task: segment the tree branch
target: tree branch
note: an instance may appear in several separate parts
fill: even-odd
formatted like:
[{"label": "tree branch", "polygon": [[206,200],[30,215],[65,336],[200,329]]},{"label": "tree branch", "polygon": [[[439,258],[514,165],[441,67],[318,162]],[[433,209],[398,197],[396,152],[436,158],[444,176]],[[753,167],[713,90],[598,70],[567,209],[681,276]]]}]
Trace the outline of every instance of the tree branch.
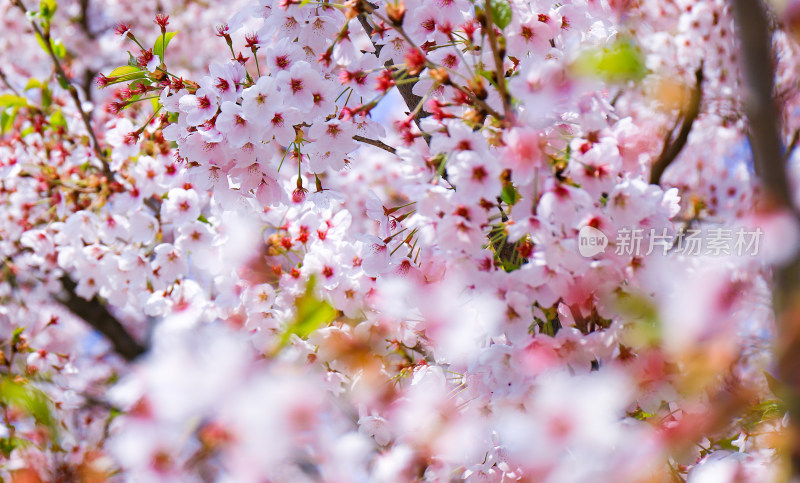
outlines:
[{"label": "tree branch", "polygon": [[[782,142],[779,113],[774,98],[775,61],[771,46],[771,34],[766,8],[760,0],[731,0],[739,36],[743,62],[744,74],[748,89],[745,107],[749,128],[749,134],[755,169],[763,184],[763,194],[768,208],[792,212],[796,220],[800,221],[797,210],[793,203],[786,171]],[[778,363],[778,373],[782,386],[777,395],[785,401],[788,409],[790,425],[787,437],[791,476],[787,475],[788,479],[794,479],[800,476],[800,256],[796,253],[793,259],[775,265],[774,270],[773,305],[775,309],[778,333],[775,350]]]},{"label": "tree branch", "polygon": [[672,130],[670,131],[664,144],[664,147],[658,159],[653,165],[651,169],[650,184],[660,184],[661,177],[667,168],[677,157],[687,142],[694,122],[700,113],[702,97],[702,86],[704,78],[702,65],[695,72],[696,85],[692,92],[692,95],[688,106],[683,116],[683,121],[678,135],[674,141],[670,142],[670,138],[672,134]]},{"label": "tree branch", "polygon": [[396,155],[396,149],[393,147],[379,140],[375,140],[358,135],[354,135],[353,139],[360,142],[374,146],[389,152]]},{"label": "tree branch", "polygon": [[20,97],[20,93],[19,92],[10,82],[6,76],[2,69],[0,69],[0,80],[6,87],[9,90],[15,95],[19,97]]},{"label": "tree branch", "polygon": [[111,314],[103,303],[95,296],[90,300],[86,300],[78,296],[75,291],[77,285],[68,275],[64,275],[60,280],[67,294],[66,298],[60,302],[75,315],[82,319],[93,328],[101,333],[112,345],[115,351],[127,361],[131,361],[145,352],[145,348],[131,336],[120,322]]},{"label": "tree branch", "polygon": [[495,63],[498,89],[503,104],[504,114],[507,118],[511,115],[510,102],[510,97],[506,89],[505,76],[505,71],[503,68],[503,60],[501,57],[496,36],[494,29],[494,20],[492,16],[492,9],[490,4],[490,0],[485,0],[485,12],[487,23],[486,30]]},{"label": "tree branch", "polygon": [[744,74],[748,87],[748,95],[745,99],[745,110],[748,120],[756,171],[767,189],[767,194],[773,198],[773,202],[787,208],[792,206],[790,191],[784,167],[779,112],[773,98],[774,86],[774,56],[771,49],[771,38],[766,10],[760,0],[733,0],[744,65]]},{"label": "tree branch", "polygon": [[[422,98],[413,93],[413,88],[416,82],[404,84],[396,84],[395,86],[403,99],[410,112],[414,112],[418,104],[421,102]],[[368,22],[365,14],[359,14],[357,18],[369,37],[375,49],[375,55],[378,56],[383,46],[375,42],[372,38],[373,28]],[[414,115],[414,120],[418,127],[420,127],[420,120],[425,117],[431,115],[422,108]],[[394,65],[391,59],[385,62],[385,67],[390,68]]]},{"label": "tree branch", "polygon": [[[30,23],[34,31],[43,41],[44,46],[52,61],[57,75],[59,79],[69,93],[81,117],[92,143],[96,155],[103,165],[103,173],[110,179],[114,176],[109,167],[105,156],[102,151],[88,115],[84,110],[76,88],[69,80],[60,62],[58,57],[53,50],[49,31],[43,32],[32,17]],[[11,0],[12,4],[17,6],[27,17],[28,12],[21,0]]]}]

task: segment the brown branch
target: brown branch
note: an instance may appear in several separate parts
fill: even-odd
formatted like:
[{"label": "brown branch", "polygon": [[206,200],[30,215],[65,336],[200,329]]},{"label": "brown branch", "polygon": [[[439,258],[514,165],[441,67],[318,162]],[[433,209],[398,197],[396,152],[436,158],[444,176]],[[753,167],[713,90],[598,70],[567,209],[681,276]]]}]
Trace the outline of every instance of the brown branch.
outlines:
[{"label": "brown branch", "polygon": [[756,172],[763,182],[772,201],[783,207],[792,207],[790,191],[784,167],[779,112],[773,98],[774,86],[774,56],[771,49],[771,38],[766,10],[760,0],[733,0],[744,65],[744,74],[748,87],[748,94],[745,98],[745,107],[752,144]]},{"label": "brown branch", "polygon": [[115,351],[127,361],[131,361],[145,352],[145,348],[130,335],[118,319],[111,314],[106,307],[96,296],[90,300],[86,300],[75,294],[76,284],[68,275],[61,277],[61,282],[66,292],[66,298],[60,302],[75,315],[83,319],[86,323],[99,332],[111,343]]},{"label": "brown branch", "polygon": [[[743,62],[743,71],[748,90],[745,100],[745,111],[747,118],[755,169],[763,184],[766,208],[788,211],[794,214],[796,220],[800,221],[800,217],[792,201],[792,195],[787,177],[782,141],[779,112],[774,99],[775,58],[772,51],[770,26],[765,5],[759,0],[732,0]],[[787,436],[787,446],[791,474],[786,479],[796,479],[800,474],[800,257],[796,253],[792,260],[776,264],[774,272],[773,303],[777,321],[776,356],[778,363],[778,373],[782,386],[778,391],[787,406],[790,424]]]},{"label": "brown branch", "polygon": [[393,147],[379,140],[375,140],[358,135],[354,135],[353,139],[360,142],[377,147],[393,154],[396,154],[396,149]]},{"label": "brown branch", "polygon": [[666,169],[677,157],[686,144],[694,122],[700,113],[702,98],[702,86],[704,78],[703,71],[703,65],[695,71],[696,84],[692,92],[689,104],[684,113],[680,131],[674,141],[669,142],[673,131],[671,129],[665,140],[663,149],[658,159],[653,165],[651,169],[650,184],[659,184],[662,176]]},{"label": "brown branch", "polygon": [[0,70],[0,80],[6,87],[8,89],[15,95],[19,97],[21,97],[20,93],[19,92],[10,82],[5,74],[1,68]]},{"label": "brown branch", "polygon": [[[395,86],[403,99],[410,112],[414,112],[416,108],[422,100],[422,98],[413,93],[413,88],[416,82],[401,84]],[[383,46],[375,42],[372,38],[373,29],[367,20],[365,14],[360,14],[357,18],[369,37],[375,49],[375,55],[378,56]],[[419,109],[414,116],[414,120],[418,127],[420,127],[420,120],[431,115],[423,109]],[[393,65],[392,59],[385,61],[385,67],[391,69]]]},{"label": "brown branch", "polygon": [[[97,297],[87,300],[80,297],[75,293],[76,284],[69,276],[65,275],[60,279],[67,297],[59,301],[69,310],[107,338],[113,346],[115,351],[126,360],[130,361],[145,352],[145,348],[135,340]],[[41,38],[52,61],[57,75],[62,84],[67,86],[68,91],[82,119],[93,144],[94,149],[97,156],[103,164],[103,172],[110,179],[113,175],[102,152],[88,114],[84,111],[76,88],[69,80],[60,62],[51,45],[49,31],[43,32],[31,17],[30,22],[35,33]],[[27,10],[20,0],[11,0],[12,4],[16,6],[27,16]]]},{"label": "brown branch", "polygon": [[90,0],[79,0],[80,12],[78,19],[78,23],[80,24],[81,28],[90,40],[94,40],[96,38],[96,34],[91,31],[89,24],[89,19],[88,15],[89,3]]},{"label": "brown branch", "polygon": [[497,85],[499,93],[501,97],[505,116],[509,118],[511,112],[509,95],[506,89],[505,76],[505,71],[503,68],[503,61],[500,54],[494,29],[494,24],[490,0],[485,0],[486,29],[496,68]]},{"label": "brown branch", "polygon": [[797,146],[800,139],[800,129],[794,130],[794,132],[784,152],[784,156],[783,161],[786,162],[789,160],[794,150]]}]

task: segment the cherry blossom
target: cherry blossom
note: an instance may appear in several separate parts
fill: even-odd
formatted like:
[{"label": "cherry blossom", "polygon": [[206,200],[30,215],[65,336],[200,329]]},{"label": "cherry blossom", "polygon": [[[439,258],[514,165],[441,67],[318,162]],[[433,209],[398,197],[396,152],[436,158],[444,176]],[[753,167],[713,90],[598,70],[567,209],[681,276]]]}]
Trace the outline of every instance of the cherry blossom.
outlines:
[{"label": "cherry blossom", "polygon": [[[794,417],[784,391],[794,383],[778,376],[792,350],[774,349],[786,337],[780,267],[797,257],[796,192],[780,197],[756,154],[759,130],[751,122],[746,49],[730,2],[675,0],[529,2],[452,0],[330,4],[323,2],[232,1],[217,5],[165,0],[156,5],[62,0],[2,5],[0,48],[0,396],[2,406],[0,478],[11,481],[661,481],[768,481],[789,473]],[[791,2],[770,12],[775,85],[789,186],[798,187],[797,10]]]}]

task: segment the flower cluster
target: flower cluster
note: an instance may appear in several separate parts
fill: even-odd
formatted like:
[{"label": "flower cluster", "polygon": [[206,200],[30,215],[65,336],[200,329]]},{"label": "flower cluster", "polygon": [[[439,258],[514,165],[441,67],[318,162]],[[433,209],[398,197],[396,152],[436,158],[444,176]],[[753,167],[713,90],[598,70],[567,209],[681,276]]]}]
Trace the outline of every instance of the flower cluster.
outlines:
[{"label": "flower cluster", "polygon": [[[742,86],[736,30],[728,3],[721,0],[553,1],[487,0],[305,2],[264,0],[209,7],[166,1],[154,12],[135,5],[43,0],[36,12],[15,1],[3,21],[12,32],[35,30],[13,56],[2,54],[0,109],[0,337],[1,473],[15,480],[160,481],[638,481],[643,480],[766,481],[782,472],[779,437],[787,424],[770,369],[773,332],[769,263],[791,256],[800,234],[790,218],[761,204],[742,109],[747,94]],[[764,234],[759,252],[748,256],[694,256],[666,246],[647,254],[617,245],[587,257],[579,249],[581,229],[657,233],[672,241],[707,226]],[[787,24],[776,26],[778,88],[784,97],[787,137],[796,127],[796,40]],[[81,71],[97,82],[79,92]]]}]

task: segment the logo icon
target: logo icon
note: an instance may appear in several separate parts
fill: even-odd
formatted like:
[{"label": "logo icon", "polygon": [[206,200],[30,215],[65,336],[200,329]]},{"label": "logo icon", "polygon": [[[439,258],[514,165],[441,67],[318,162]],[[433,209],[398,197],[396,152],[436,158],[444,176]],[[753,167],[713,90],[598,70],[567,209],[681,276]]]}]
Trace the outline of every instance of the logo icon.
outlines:
[{"label": "logo icon", "polygon": [[578,245],[579,253],[584,257],[589,258],[605,251],[605,250],[608,245],[608,238],[602,231],[590,226],[585,226],[580,229],[578,239]]}]

